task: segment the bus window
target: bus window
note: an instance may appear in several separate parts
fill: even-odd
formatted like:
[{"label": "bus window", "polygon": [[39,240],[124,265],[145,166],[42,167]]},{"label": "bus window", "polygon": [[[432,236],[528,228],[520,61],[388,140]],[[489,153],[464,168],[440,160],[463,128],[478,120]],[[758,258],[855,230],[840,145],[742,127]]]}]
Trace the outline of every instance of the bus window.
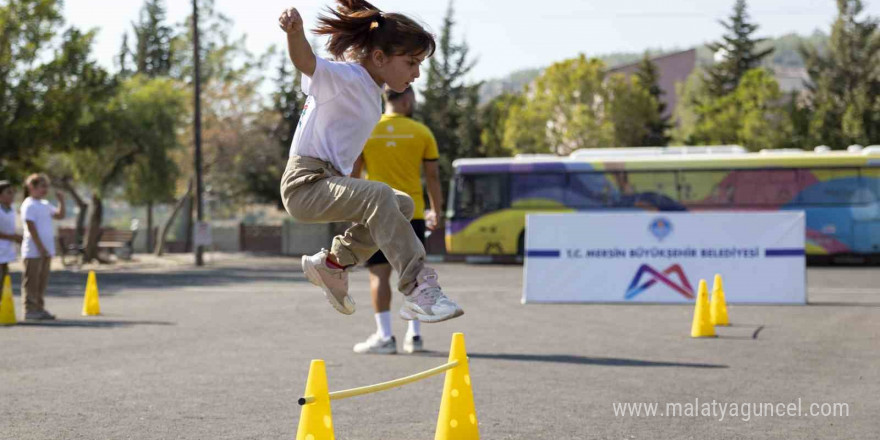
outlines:
[{"label": "bus window", "polygon": [[455,217],[462,218],[475,218],[481,215],[505,208],[505,198],[507,183],[506,174],[465,175],[456,176],[454,201],[455,205]]},{"label": "bus window", "polygon": [[569,185],[565,194],[565,204],[570,207],[577,208],[601,208],[615,205],[617,192],[614,186],[611,182],[612,174],[596,173],[584,172],[586,173],[573,173],[569,175]]},{"label": "bus window", "polygon": [[872,203],[880,200],[880,168],[862,168],[860,171],[860,176],[862,184],[865,190],[866,203]]},{"label": "bus window", "polygon": [[676,181],[675,172],[669,171],[645,172],[612,172],[620,194],[614,205],[623,208],[635,208],[647,210],[672,211],[686,210],[678,201],[678,191]]},{"label": "bus window", "polygon": [[629,186],[627,189],[633,193],[638,194],[654,194],[674,200],[678,200],[678,190],[676,180],[675,172],[669,171],[655,171],[651,172],[627,172],[627,182]]},{"label": "bus window", "polygon": [[683,171],[679,173],[680,193],[680,201],[687,206],[702,207],[727,206],[732,204],[734,195],[733,174],[729,171]]},{"label": "bus window", "polygon": [[563,202],[565,182],[565,173],[514,173],[510,175],[510,205],[515,208],[518,207],[539,208],[544,207],[560,207]]},{"label": "bus window", "polygon": [[741,170],[735,171],[734,203],[739,206],[778,206],[798,202],[799,185],[796,170],[790,169],[775,169],[773,170]]},{"label": "bus window", "polygon": [[806,205],[848,205],[868,203],[874,198],[861,180],[858,169],[805,169],[799,170],[799,178],[801,191],[800,195],[802,203]]}]

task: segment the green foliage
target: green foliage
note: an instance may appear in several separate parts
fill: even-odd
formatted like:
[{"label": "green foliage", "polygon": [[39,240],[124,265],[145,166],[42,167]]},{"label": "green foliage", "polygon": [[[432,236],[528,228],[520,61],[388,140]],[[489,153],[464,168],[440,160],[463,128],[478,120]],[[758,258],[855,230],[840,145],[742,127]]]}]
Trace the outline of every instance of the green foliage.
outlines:
[{"label": "green foliage", "polygon": [[868,144],[880,142],[880,35],[877,18],[868,16],[860,19],[864,8],[861,0],[838,0],[838,16],[833,25],[826,54],[815,46],[804,46],[803,51],[811,81],[810,87],[812,94],[807,107],[812,114],[809,119],[808,136],[816,144],[826,144],[836,148],[843,148],[851,144]]},{"label": "green foliage", "polygon": [[682,99],[678,114],[679,118],[679,127],[674,131],[677,142],[691,145],[708,144],[735,144],[742,145],[752,150],[783,147],[791,145],[792,125],[783,103],[783,96],[777,83],[770,73],[763,69],[753,69],[745,74],[737,87],[730,93],[719,98],[713,96],[699,71],[693,73],[681,91]]},{"label": "green foliage", "polygon": [[[610,118],[614,126],[614,146],[655,146],[662,142],[665,137],[662,128],[658,128],[659,133],[652,133],[652,127],[661,127],[658,100],[651,92],[648,85],[644,83],[636,76],[626,76],[622,74],[614,74],[609,77],[606,86],[610,93],[610,98],[606,107],[609,112]],[[654,136],[660,137],[655,142]]]},{"label": "green foliage", "polygon": [[[203,87],[211,87],[214,83],[229,84],[238,81],[250,81],[255,69],[260,68],[260,62],[246,49],[245,36],[235,36],[232,19],[218,11],[215,6],[215,0],[199,0],[199,16],[200,70]],[[194,68],[193,49],[192,15],[177,25],[178,30],[172,42],[172,52],[175,56],[171,71],[171,76],[192,85]]]},{"label": "green foliage", "polygon": [[423,104],[419,106],[417,114],[432,131],[438,143],[441,184],[445,189],[452,172],[452,161],[460,157],[476,157],[481,154],[480,145],[481,128],[478,123],[479,84],[467,84],[465,78],[475,63],[469,58],[469,48],[465,42],[455,42],[453,33],[455,24],[453,6],[450,0],[443,24],[436,53],[429,60],[426,85],[422,92]]},{"label": "green foliage", "polygon": [[[278,160],[276,144],[269,136],[277,121],[266,109],[266,100],[259,92],[263,79],[262,72],[267,69],[269,55],[258,57],[247,50],[244,37],[234,33],[232,19],[217,11],[212,0],[199,0],[201,95],[203,177],[204,187],[209,196],[221,205],[235,205],[256,200],[265,200],[268,179],[275,178],[274,169],[254,183],[246,180],[259,175],[258,170],[267,163],[265,159],[269,157]],[[178,24],[178,31],[172,43],[174,62],[171,69],[171,76],[193,88],[194,78],[192,16]],[[178,156],[177,165],[184,170],[193,170],[192,156],[194,137],[192,124],[187,124],[178,137],[185,153]],[[189,108],[190,116],[194,110]]]},{"label": "green foliage", "polygon": [[142,205],[173,202],[176,183],[181,173],[171,154],[180,148],[176,133],[186,121],[186,101],[189,93],[171,78],[161,78],[149,79],[139,75],[127,81],[121,91],[128,95],[120,98],[112,105],[122,107],[121,115],[125,129],[119,132],[127,137],[128,142],[135,144],[141,149],[141,153],[126,171],[125,197],[132,205]]},{"label": "green foliage", "polygon": [[647,132],[637,145],[650,146],[666,146],[669,142],[670,138],[667,134],[673,125],[669,122],[669,116],[664,116],[666,109],[666,105],[661,98],[664,93],[659,84],[660,76],[658,68],[652,61],[648,53],[646,52],[639,64],[635,76],[641,85],[653,98],[657,104],[656,111],[656,117],[649,116],[646,128]]},{"label": "green foliage", "polygon": [[757,45],[765,40],[752,38],[752,34],[757,31],[758,25],[750,22],[747,10],[746,0],[736,0],[733,12],[728,22],[720,22],[728,30],[721,40],[707,45],[713,54],[720,54],[723,59],[707,68],[708,90],[713,96],[720,97],[729,93],[735,89],[744,75],[749,71],[761,65],[763,59],[772,52],[772,48],[758,50]]},{"label": "green foliage", "polygon": [[74,28],[69,28],[59,35],[63,22],[60,13],[60,3],[55,0],[10,0],[0,6],[0,150],[4,151],[0,159],[0,175],[18,181],[27,173],[37,170],[45,157],[53,151],[67,151],[101,143],[105,133],[102,122],[95,114],[102,101],[113,94],[114,82],[89,56],[94,31],[84,33]]},{"label": "green foliage", "polygon": [[512,155],[513,151],[504,141],[506,122],[509,118],[512,109],[522,106],[525,101],[521,94],[505,93],[494,98],[482,107],[480,114],[480,121],[482,128],[480,136],[481,144],[480,151],[480,155],[484,157],[495,157],[508,156]]},{"label": "green foliage", "polygon": [[187,94],[172,80],[167,78],[148,79],[142,76],[135,76],[124,81],[116,94],[101,110],[99,116],[112,129],[111,134],[103,144],[69,153],[70,163],[77,181],[84,184],[101,197],[106,197],[116,184],[128,183],[126,190],[127,197],[132,203],[163,202],[173,198],[173,186],[177,171],[170,161],[168,152],[177,148],[176,132],[181,126],[186,109],[185,102]]},{"label": "green foliage", "polygon": [[[135,37],[135,51],[132,55],[134,63],[134,72],[152,77],[169,75],[173,62],[173,52],[172,43],[175,37],[173,28],[165,23],[166,17],[166,10],[163,0],[145,0],[140,13],[139,22],[133,24],[133,30]],[[120,68],[123,73],[129,70],[124,58],[121,54],[120,59]],[[127,50],[127,33],[123,41],[123,50]]]},{"label": "green foliage", "polygon": [[256,201],[275,204],[279,209],[282,205],[278,184],[282,176],[292,141],[306,97],[301,88],[301,75],[293,66],[286,53],[272,48],[269,53],[277,65],[273,79],[274,89],[271,95],[271,106],[261,112],[255,122],[259,127],[262,137],[267,137],[267,144],[258,146],[239,162],[243,188],[243,192],[251,195]]},{"label": "green foliage", "polygon": [[564,155],[581,148],[589,148],[639,145],[648,132],[649,122],[659,119],[657,101],[638,79],[617,75],[607,76],[604,64],[599,59],[588,59],[583,54],[576,58],[556,63],[547,69],[527,92],[524,104],[511,107],[505,127],[504,144],[518,153],[551,153]]}]

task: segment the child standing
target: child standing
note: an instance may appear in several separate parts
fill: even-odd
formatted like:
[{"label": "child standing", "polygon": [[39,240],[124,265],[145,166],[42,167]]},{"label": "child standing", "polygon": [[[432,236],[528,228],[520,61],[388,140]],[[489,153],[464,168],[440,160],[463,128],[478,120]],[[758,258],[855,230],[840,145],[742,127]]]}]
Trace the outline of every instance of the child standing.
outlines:
[{"label": "child standing", "polygon": [[10,182],[3,180],[0,183],[0,288],[9,271],[8,264],[16,260],[17,256],[16,247],[17,243],[21,243],[22,237],[16,233],[16,215],[12,205],[14,201],[14,188]]},{"label": "child standing", "polygon": [[59,193],[55,193],[59,203],[58,209],[45,199],[49,191],[49,178],[43,174],[33,174],[26,179],[26,185],[28,196],[21,205],[21,214],[24,227],[24,233],[22,245],[22,253],[24,260],[24,270],[22,282],[22,294],[26,320],[52,320],[56,317],[44,309],[44,297],[49,276],[51,259],[55,254],[55,239],[53,219],[62,220],[65,215],[65,207],[64,200]]},{"label": "child standing", "polygon": [[279,20],[280,27],[286,32],[290,57],[297,69],[303,73],[302,88],[308,96],[292,143],[289,160],[281,184],[282,199],[289,214],[298,221],[317,223],[348,221],[356,223],[342,235],[335,237],[330,250],[301,258],[303,270],[310,282],[322,288],[327,299],[337,311],[348,315],[355,311],[355,303],[348,294],[348,269],[370,258],[380,248],[399,275],[398,289],[406,296],[399,315],[406,320],[416,319],[427,323],[444,321],[464,314],[462,309],[442,293],[435,270],[424,265],[425,250],[409,223],[414,213],[414,202],[408,195],[383,183],[349,177],[354,164],[382,113],[381,100],[383,85],[402,93],[419,75],[419,66],[435,49],[434,38],[416,22],[402,14],[384,13],[364,0],[339,0],[337,9],[319,19],[320,25],[314,33],[329,36],[328,51],[338,60],[352,60],[348,62],[331,62],[315,56],[305,36],[303,20],[295,7],[284,11]]}]

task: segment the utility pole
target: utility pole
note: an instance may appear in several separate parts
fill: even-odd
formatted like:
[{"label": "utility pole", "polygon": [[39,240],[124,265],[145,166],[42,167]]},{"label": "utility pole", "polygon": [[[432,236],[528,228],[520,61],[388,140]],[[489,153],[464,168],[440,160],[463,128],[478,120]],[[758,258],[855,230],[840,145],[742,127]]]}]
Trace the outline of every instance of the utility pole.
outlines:
[{"label": "utility pole", "polygon": [[[194,77],[194,85],[195,89],[194,98],[194,141],[195,147],[194,156],[194,161],[196,181],[196,195],[195,199],[197,214],[196,228],[200,226],[203,220],[203,193],[202,170],[201,139],[201,114],[200,91],[200,59],[199,38],[198,15],[198,0],[193,0],[193,25]],[[195,262],[197,266],[203,266],[203,247],[198,244],[194,244],[195,258]]]}]

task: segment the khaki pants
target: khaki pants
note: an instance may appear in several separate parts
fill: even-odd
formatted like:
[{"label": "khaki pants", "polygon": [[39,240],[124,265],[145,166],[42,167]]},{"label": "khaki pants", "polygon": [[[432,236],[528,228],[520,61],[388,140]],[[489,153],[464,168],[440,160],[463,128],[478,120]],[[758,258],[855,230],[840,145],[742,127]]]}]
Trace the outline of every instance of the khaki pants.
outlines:
[{"label": "khaki pants", "polygon": [[331,164],[315,158],[293,155],[289,160],[281,184],[281,195],[286,210],[295,220],[306,223],[351,222],[356,223],[341,235],[334,237],[331,252],[343,266],[353,265],[366,261],[380,248],[399,275],[398,290],[405,294],[411,293],[416,284],[416,278],[424,265],[425,249],[409,222],[414,212],[414,203],[407,194],[393,189],[384,183],[342,176]]},{"label": "khaki pants", "polygon": [[44,311],[44,297],[47,286],[50,270],[51,258],[28,258],[24,260],[24,269],[22,277],[22,300],[25,309],[25,313],[30,312]]}]

